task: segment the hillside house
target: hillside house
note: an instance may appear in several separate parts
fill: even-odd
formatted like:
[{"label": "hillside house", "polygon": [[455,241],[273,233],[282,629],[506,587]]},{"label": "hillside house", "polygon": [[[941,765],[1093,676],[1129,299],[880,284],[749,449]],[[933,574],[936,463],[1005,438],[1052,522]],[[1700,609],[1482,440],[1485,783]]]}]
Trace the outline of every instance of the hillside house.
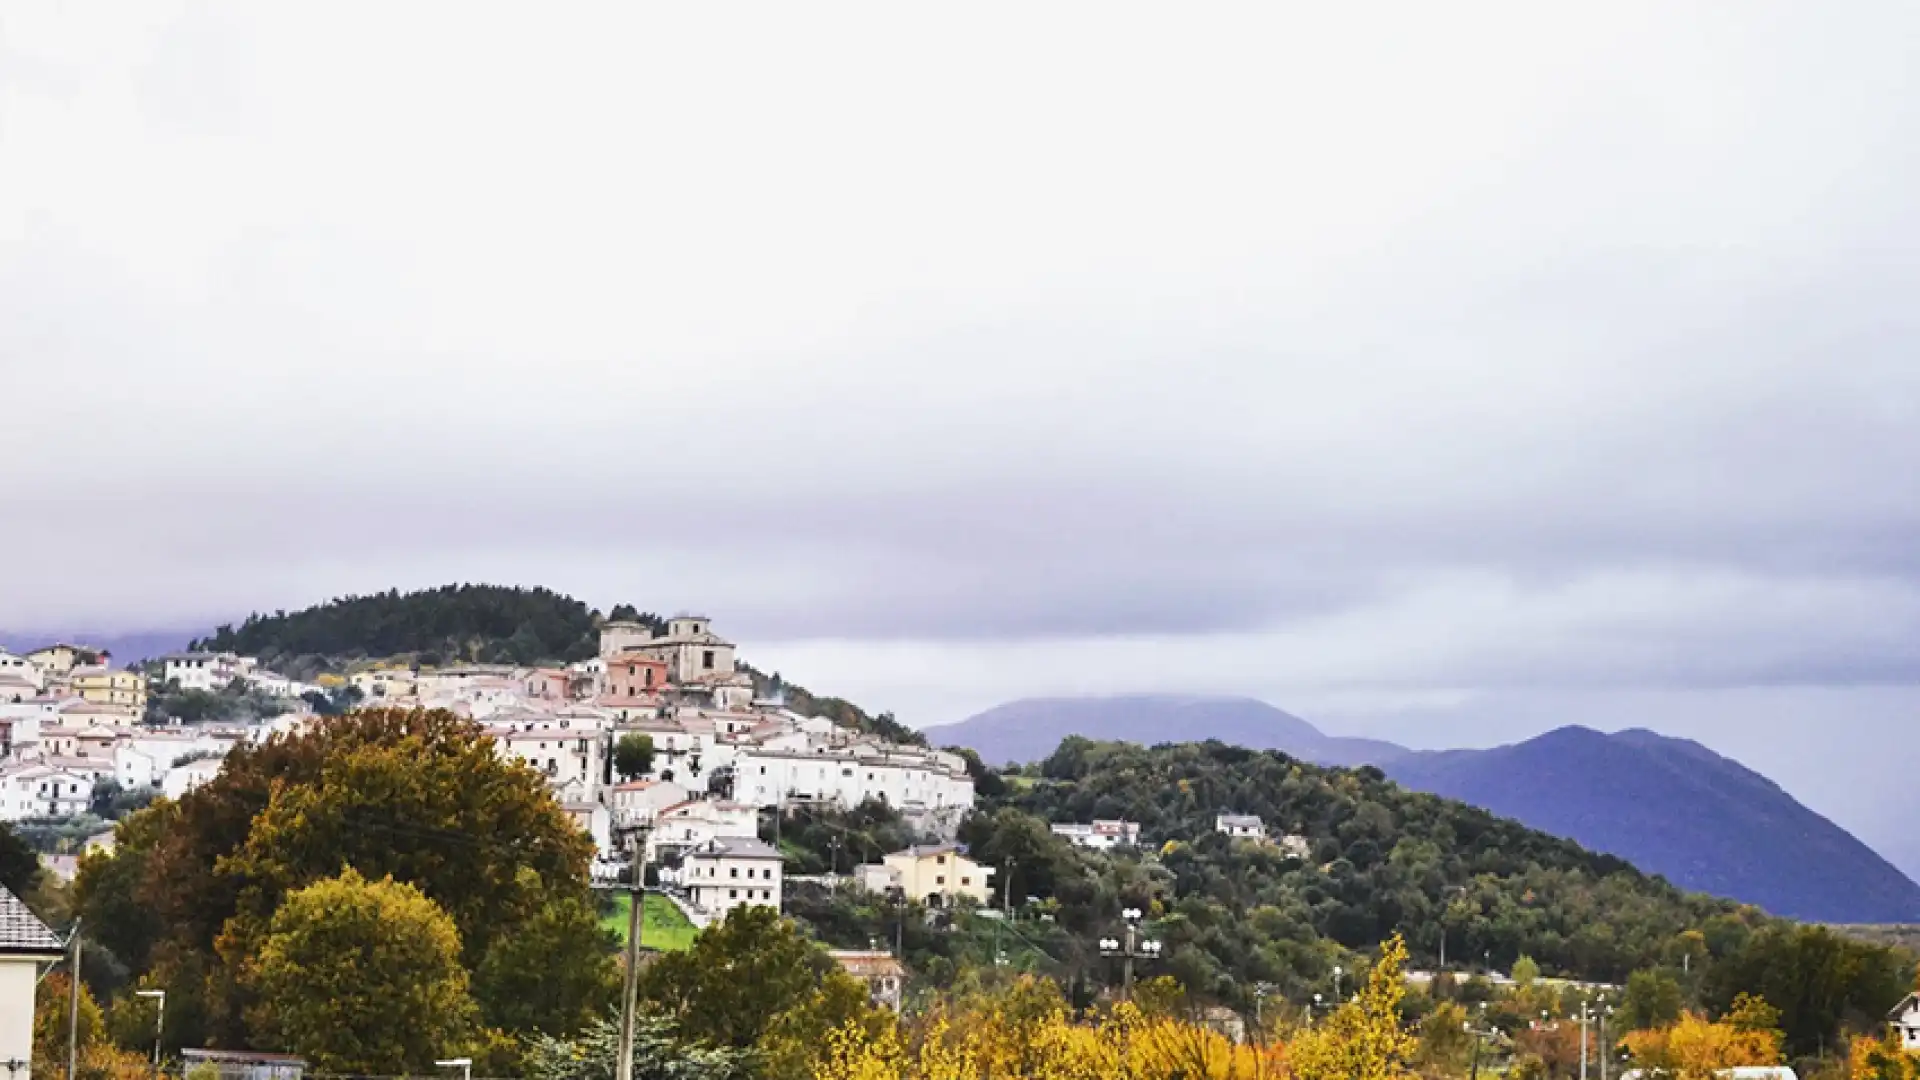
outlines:
[{"label": "hillside house", "polygon": [[719,839],[756,837],[758,830],[758,812],[752,807],[726,801],[692,799],[663,808],[656,813],[651,831],[647,835],[647,859],[654,862],[671,853],[687,851]]},{"label": "hillside house", "polygon": [[1096,820],[1089,823],[1064,823],[1051,825],[1053,835],[1059,836],[1078,846],[1095,850],[1110,851],[1117,847],[1135,847],[1139,845],[1140,823],[1121,820]]},{"label": "hillside house", "polygon": [[74,695],[90,703],[122,707],[136,714],[144,711],[148,694],[145,676],[137,672],[120,671],[98,666],[76,667],[69,675],[69,685]]},{"label": "hillside house", "polygon": [[661,810],[688,802],[689,792],[682,786],[671,782],[638,780],[615,785],[608,791],[608,804],[613,817],[612,824],[617,831],[651,826]]},{"label": "hillside house", "polygon": [[243,679],[252,674],[257,666],[257,659],[250,657],[242,657],[232,653],[188,652],[171,654],[162,658],[162,683],[175,683],[183,690],[217,691],[225,688],[236,679]]},{"label": "hillside house", "polygon": [[25,696],[35,696],[45,685],[45,675],[40,668],[31,662],[25,657],[0,648],[0,679],[19,679],[32,688],[32,692]]},{"label": "hillside house", "polygon": [[1216,817],[1216,830],[1234,839],[1265,840],[1267,836],[1264,823],[1259,817],[1253,815],[1233,814],[1221,814]]},{"label": "hillside house", "polygon": [[644,652],[634,651],[606,658],[601,696],[616,701],[654,698],[668,686],[669,665],[666,661]]},{"label": "hillside house", "polygon": [[1920,1052],[1920,993],[1910,993],[1889,1014],[1888,1021],[1899,1040],[1903,1049],[1909,1052]]},{"label": "hillside house", "polygon": [[773,848],[755,837],[727,837],[710,840],[687,852],[680,870],[680,882],[687,890],[694,905],[718,918],[738,907],[765,906],[779,909],[782,902],[782,856]]},{"label": "hillside house", "polygon": [[902,1005],[906,970],[903,964],[889,952],[874,950],[833,950],[828,953],[846,972],[866,984],[871,1004],[898,1012]]},{"label": "hillside house", "polygon": [[70,673],[76,665],[104,663],[111,656],[106,651],[85,646],[65,643],[56,643],[26,653],[26,659],[46,674],[64,677]]},{"label": "hillside house", "polygon": [[0,671],[0,703],[22,703],[39,695],[41,687],[37,683],[24,676],[5,671]]},{"label": "hillside house", "polygon": [[0,818],[16,821],[32,817],[71,817],[85,812],[90,805],[95,776],[85,771],[47,764],[33,764],[7,774],[0,781]]},{"label": "hillside house", "polygon": [[856,868],[855,877],[868,891],[882,892],[898,888],[906,899],[936,906],[946,906],[963,897],[983,905],[991,902],[994,868],[981,865],[969,858],[957,844],[912,847],[886,855],[880,864],[869,864]]}]

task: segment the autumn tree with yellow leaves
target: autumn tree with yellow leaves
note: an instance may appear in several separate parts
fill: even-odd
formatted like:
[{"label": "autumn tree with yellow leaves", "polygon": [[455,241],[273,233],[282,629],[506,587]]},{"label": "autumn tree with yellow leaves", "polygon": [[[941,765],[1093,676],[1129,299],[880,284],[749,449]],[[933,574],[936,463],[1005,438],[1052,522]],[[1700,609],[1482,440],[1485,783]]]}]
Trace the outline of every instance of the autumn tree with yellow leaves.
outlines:
[{"label": "autumn tree with yellow leaves", "polygon": [[1381,946],[1381,954],[1360,992],[1350,1001],[1340,1004],[1326,1021],[1299,1034],[1288,1049],[1295,1080],[1391,1080],[1411,1076],[1410,1066],[1419,1048],[1417,1039],[1403,1025],[1398,1008],[1405,993],[1403,971],[1408,953],[1402,938],[1398,934]]},{"label": "autumn tree with yellow leaves", "polygon": [[1760,998],[1742,993],[1721,1021],[1710,1021],[1696,1013],[1686,1011],[1677,1022],[1665,1028],[1630,1032],[1624,1041],[1636,1064],[1649,1072],[1684,1080],[1711,1080],[1718,1071],[1741,1066],[1767,1066],[1781,1063],[1784,1056],[1784,1036],[1778,1028],[1779,1013]]},{"label": "autumn tree with yellow leaves", "polygon": [[889,1027],[879,1034],[851,1023],[830,1034],[812,1080],[1281,1080],[1286,1076],[1284,1051],[1237,1044],[1208,1027],[1169,1015],[1150,1016],[1123,1002],[1091,1022],[1076,1022],[1058,988],[1045,980],[1023,978],[1000,993],[968,996],[949,1003],[913,1024]]}]

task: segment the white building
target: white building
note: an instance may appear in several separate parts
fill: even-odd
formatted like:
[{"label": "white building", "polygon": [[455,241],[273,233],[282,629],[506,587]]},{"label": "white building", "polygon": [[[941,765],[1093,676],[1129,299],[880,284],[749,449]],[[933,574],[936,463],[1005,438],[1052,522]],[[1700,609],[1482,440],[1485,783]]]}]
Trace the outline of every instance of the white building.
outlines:
[{"label": "white building", "polygon": [[871,798],[901,810],[964,810],[974,806],[974,785],[962,761],[953,755],[905,747],[878,749],[816,747],[813,751],[769,750],[751,746],[740,749],[734,763],[735,798],[761,807],[796,802],[823,802],[851,808]]},{"label": "white building", "polygon": [[779,909],[782,902],[782,858],[776,850],[755,837],[727,837],[708,841],[687,853],[681,866],[680,880],[695,906],[721,918],[735,908],[749,906],[766,906]]},{"label": "white building", "polygon": [[596,858],[613,850],[611,816],[609,809],[600,803],[588,801],[570,801],[562,804],[562,809],[577,828],[587,833],[594,843]]},{"label": "white building", "polygon": [[626,829],[651,826],[661,810],[688,802],[689,791],[678,783],[639,780],[615,785],[608,789],[608,805],[613,817],[613,828]]},{"label": "white building", "polygon": [[168,655],[162,658],[162,683],[176,683],[183,690],[217,691],[252,672],[257,662],[252,657],[241,657],[228,653],[188,652]]},{"label": "white building", "polygon": [[170,768],[164,776],[161,784],[162,792],[167,798],[177,800],[217,776],[223,764],[219,759],[201,759]]},{"label": "white building", "polygon": [[43,671],[24,657],[0,647],[0,676],[12,675],[25,679],[37,690],[45,686],[45,676]]},{"label": "white building", "polygon": [[40,694],[40,688],[24,677],[8,673],[0,672],[0,703],[18,704],[32,699]]},{"label": "white building", "polygon": [[24,1080],[32,1071],[34,1005],[40,965],[52,963],[63,955],[64,947],[57,937],[11,892],[0,887],[0,1060],[7,1062],[12,1076]]},{"label": "white building", "polygon": [[603,741],[596,732],[579,732],[555,730],[533,731],[495,731],[493,735],[497,750],[502,756],[523,761],[545,775],[550,783],[556,787],[571,784],[582,786],[592,792],[600,783]]},{"label": "white building", "polygon": [[1253,815],[1231,814],[1221,814],[1216,817],[1216,830],[1236,839],[1264,840],[1266,836],[1265,825],[1259,817]]},{"label": "white building", "polygon": [[690,850],[717,839],[753,838],[757,836],[758,814],[754,807],[732,802],[697,799],[664,808],[657,813],[646,839],[648,861],[658,861],[666,854]]},{"label": "white building", "polygon": [[1900,1041],[1902,1048],[1909,1052],[1920,1052],[1920,993],[1910,993],[1889,1014],[1888,1021]]},{"label": "white building", "polygon": [[1133,847],[1139,845],[1140,823],[1121,820],[1096,820],[1089,823],[1071,823],[1055,824],[1050,827],[1053,834],[1061,837],[1076,845],[1094,850],[1107,851],[1123,846]]},{"label": "white building", "polygon": [[14,821],[36,817],[70,817],[83,813],[90,807],[94,778],[92,773],[51,764],[36,763],[0,774],[0,817]]}]

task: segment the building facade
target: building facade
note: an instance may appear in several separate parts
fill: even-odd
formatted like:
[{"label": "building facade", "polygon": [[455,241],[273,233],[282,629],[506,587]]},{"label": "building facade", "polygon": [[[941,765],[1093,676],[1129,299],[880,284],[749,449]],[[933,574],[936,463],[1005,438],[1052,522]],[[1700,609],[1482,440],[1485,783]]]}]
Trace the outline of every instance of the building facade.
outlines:
[{"label": "building facade", "polygon": [[682,861],[680,880],[694,904],[710,914],[722,918],[736,907],[765,906],[779,909],[782,902],[782,857],[775,849],[754,837],[728,837],[711,840],[688,852]]}]

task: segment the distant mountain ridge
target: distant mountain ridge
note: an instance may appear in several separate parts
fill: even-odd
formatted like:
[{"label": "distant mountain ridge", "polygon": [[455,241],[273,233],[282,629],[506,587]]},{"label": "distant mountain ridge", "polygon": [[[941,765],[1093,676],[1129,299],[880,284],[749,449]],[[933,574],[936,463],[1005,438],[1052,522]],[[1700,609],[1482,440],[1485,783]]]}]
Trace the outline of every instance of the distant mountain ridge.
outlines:
[{"label": "distant mountain ridge", "polygon": [[1899,923],[1920,921],[1920,886],[1847,831],[1801,804],[1771,780],[1697,743],[1637,728],[1610,735],[1582,727],[1562,728],[1520,743],[1488,749],[1416,752],[1388,742],[1327,736],[1310,723],[1254,699],[1185,695],[1132,696],[1021,700],[998,706],[960,723],[925,729],[931,744],[970,746],[988,762],[1041,761],[1068,735],[1152,744],[1213,739],[1250,748],[1277,749],[1318,765],[1376,765],[1402,786],[1464,801],[1629,861],[1686,888],[1755,904],[1778,916],[1832,923]]},{"label": "distant mountain ridge", "polygon": [[1638,729],[1608,735],[1582,727],[1566,727],[1517,744],[1486,750],[1407,755],[1384,766],[1390,777],[1408,787],[1466,801],[1598,850],[1618,854],[1685,887],[1754,903],[1777,915],[1822,922],[1899,923],[1920,920],[1920,886],[1850,833],[1801,804],[1771,780],[1697,743]]},{"label": "distant mountain ridge", "polygon": [[1405,748],[1384,741],[1327,736],[1306,721],[1253,698],[1171,694],[1022,699],[995,707],[959,723],[925,728],[924,733],[934,745],[961,745],[974,749],[988,763],[1029,762],[1045,759],[1067,735],[1146,744],[1210,739],[1256,749],[1276,749],[1318,764],[1346,766],[1383,763],[1410,752]]}]

